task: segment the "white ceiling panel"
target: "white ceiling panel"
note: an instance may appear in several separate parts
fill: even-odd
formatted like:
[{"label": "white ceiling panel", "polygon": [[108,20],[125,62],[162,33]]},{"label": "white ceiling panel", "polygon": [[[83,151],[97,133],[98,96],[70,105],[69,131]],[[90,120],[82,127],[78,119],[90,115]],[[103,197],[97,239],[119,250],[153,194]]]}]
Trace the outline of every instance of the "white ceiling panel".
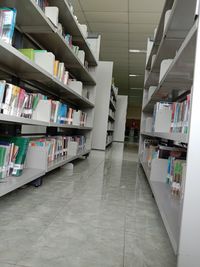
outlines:
[{"label": "white ceiling panel", "polygon": [[146,13],[137,12],[139,13],[129,13],[129,21],[131,24],[146,23],[150,23],[156,25],[158,24],[160,17],[161,16],[160,13],[150,13],[144,12]]},{"label": "white ceiling panel", "polygon": [[122,48],[120,47],[126,48],[126,51],[128,51],[128,42],[125,40],[119,41],[121,40],[115,40],[117,41],[113,40],[108,40],[102,39],[101,44],[101,49],[108,47],[117,47]]},{"label": "white ceiling panel", "polygon": [[145,42],[147,45],[147,39],[153,35],[153,32],[152,34],[150,33],[130,33],[129,36],[129,40],[130,42],[134,41],[139,42]]},{"label": "white ceiling panel", "polygon": [[144,80],[144,76],[140,77],[129,77],[129,73],[136,74],[140,74],[144,75],[146,58],[146,54],[141,54],[129,53],[129,49],[142,49],[146,50],[147,44],[147,38],[153,36],[154,29],[159,22],[160,16],[165,0],[70,0],[74,6],[75,12],[78,18],[79,22],[88,25],[88,30],[92,32],[101,34],[101,45],[100,60],[107,61],[113,61],[114,65],[113,74],[115,78],[115,82],[119,89],[120,94],[128,94],[133,96],[129,101],[129,107],[136,107],[141,106],[142,93],[129,91],[133,87],[139,87],[143,88]]},{"label": "white ceiling panel", "polygon": [[110,33],[114,32],[116,33],[120,32],[125,33],[123,32],[128,32],[128,24],[118,23],[103,23],[105,22],[99,23],[92,23],[94,22],[90,23],[89,21],[89,24],[91,31],[99,33],[104,32],[112,32]]},{"label": "white ceiling panel", "polygon": [[132,12],[136,12],[134,13],[141,12],[153,13],[157,12],[160,13],[164,5],[165,0],[131,0],[129,3],[129,11]]},{"label": "white ceiling panel", "polygon": [[129,44],[129,48],[132,49],[146,50],[147,45],[146,42],[140,42],[134,41],[130,41]]},{"label": "white ceiling panel", "polygon": [[93,22],[102,23],[100,22],[109,23],[119,23],[128,24],[128,13],[122,12],[85,12],[85,16],[86,16],[88,21]]},{"label": "white ceiling panel", "polygon": [[85,11],[90,11],[109,12],[128,12],[128,0],[90,0],[79,0],[79,2],[84,10]]},{"label": "white ceiling panel", "polygon": [[129,37],[128,32],[122,32],[118,33],[112,32],[101,32],[101,35],[102,39],[107,40],[117,41],[121,41],[121,40],[129,42],[128,41]]},{"label": "white ceiling panel", "polygon": [[154,24],[146,23],[141,24],[137,23],[139,24],[130,24],[129,27],[129,32],[136,33],[150,33],[154,31],[155,27],[155,25]]}]

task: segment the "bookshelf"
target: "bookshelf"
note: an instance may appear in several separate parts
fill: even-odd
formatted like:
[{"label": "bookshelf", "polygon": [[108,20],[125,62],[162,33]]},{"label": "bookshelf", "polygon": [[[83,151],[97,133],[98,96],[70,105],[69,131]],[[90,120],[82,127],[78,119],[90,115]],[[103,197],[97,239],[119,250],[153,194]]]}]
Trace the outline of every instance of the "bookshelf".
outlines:
[{"label": "bookshelf", "polygon": [[[165,2],[158,28],[153,40],[148,39],[147,52],[146,69],[144,86],[139,153],[139,160],[149,183],[175,253],[177,256],[177,267],[183,267],[192,266],[197,267],[199,264],[200,256],[197,248],[200,244],[200,233],[199,229],[200,217],[196,207],[199,197],[199,180],[196,179],[200,171],[199,167],[198,154],[200,147],[198,137],[200,133],[199,124],[199,101],[200,94],[199,90],[200,46],[199,19],[199,10],[197,10],[198,1],[176,0]],[[148,149],[145,143],[153,141],[175,149],[187,149],[186,165],[182,165],[181,195],[179,197],[173,194],[172,187],[167,181],[169,163],[168,158],[160,157],[153,157],[147,160],[147,156],[153,145]],[[180,107],[180,110],[176,109],[171,113],[171,129],[168,131],[155,131],[155,123],[158,117],[162,118],[159,123],[165,127],[168,120],[167,117],[169,113],[154,108],[158,102]],[[164,59],[171,59],[169,66],[163,71],[161,66]],[[186,134],[183,130],[185,123],[185,114],[189,114],[187,124],[188,130]],[[168,9],[172,9],[167,21],[165,15]],[[188,99],[190,99],[190,109],[185,109]],[[187,96],[191,93],[190,98]]]},{"label": "bookshelf", "polygon": [[118,95],[117,98],[116,105],[115,122],[114,129],[114,133],[113,140],[116,142],[124,142],[125,138],[126,119],[127,115],[128,97],[129,96],[123,95]]},{"label": "bookshelf", "polygon": [[0,2],[0,7],[11,7],[16,8],[17,12],[16,21],[16,30],[25,36],[34,47],[52,52],[55,56],[56,60],[62,61],[72,77],[83,83],[83,93],[79,94],[68,85],[66,85],[56,77],[25,56],[14,47],[0,39],[0,78],[21,87],[27,90],[31,90],[45,94],[51,99],[60,101],[67,104],[75,110],[79,110],[87,113],[87,122],[84,126],[69,124],[62,124],[4,114],[0,114],[0,123],[2,129],[12,126],[18,125],[17,134],[21,135],[32,136],[37,135],[43,138],[53,136],[84,136],[86,139],[84,148],[78,147],[76,155],[60,156],[49,162],[47,150],[45,147],[32,147],[28,149],[23,174],[18,177],[11,176],[0,180],[0,197],[30,182],[43,176],[48,172],[62,166],[79,158],[87,157],[91,151],[96,89],[96,72],[98,68],[98,56],[100,37],[93,38],[92,42],[96,44],[97,51],[93,51],[90,47],[89,40],[85,38],[77,22],[67,1],[56,1],[50,0],[48,4],[58,7],[59,11],[59,19],[65,31],[73,36],[73,44],[79,45],[81,49],[85,51],[85,59],[88,64],[88,68],[84,65],[59,32],[54,24],[48,19],[43,11],[34,0],[28,0],[16,1],[4,0]]},{"label": "bookshelf", "polygon": [[[113,140],[114,132],[115,117],[117,102],[117,98],[118,90],[112,83],[113,66],[113,62],[108,62],[100,61],[98,66],[97,73],[97,91],[95,107],[95,114],[94,127],[92,143],[92,148],[99,150],[105,150],[108,146],[112,144]],[[104,77],[104,79],[101,78]]]}]

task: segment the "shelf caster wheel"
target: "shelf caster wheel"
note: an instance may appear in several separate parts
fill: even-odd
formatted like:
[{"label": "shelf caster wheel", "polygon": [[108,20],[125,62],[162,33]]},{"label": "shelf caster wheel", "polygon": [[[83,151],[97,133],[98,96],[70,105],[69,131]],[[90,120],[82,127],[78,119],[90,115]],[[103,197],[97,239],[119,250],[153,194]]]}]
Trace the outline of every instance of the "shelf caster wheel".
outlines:
[{"label": "shelf caster wheel", "polygon": [[90,153],[89,153],[84,156],[86,160],[89,156],[90,154]]},{"label": "shelf caster wheel", "polygon": [[41,186],[43,181],[42,178],[42,177],[39,178],[31,182],[31,186],[32,185],[37,188],[37,187]]}]

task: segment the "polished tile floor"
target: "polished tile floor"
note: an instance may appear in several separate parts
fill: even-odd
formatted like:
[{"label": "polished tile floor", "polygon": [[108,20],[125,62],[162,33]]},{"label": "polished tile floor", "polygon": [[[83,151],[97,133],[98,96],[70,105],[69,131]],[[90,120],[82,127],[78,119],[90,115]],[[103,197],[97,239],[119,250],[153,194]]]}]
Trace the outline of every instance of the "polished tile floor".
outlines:
[{"label": "polished tile floor", "polygon": [[176,267],[176,260],[151,192],[142,172],[137,163],[137,148],[133,145],[114,144],[108,153],[93,151],[87,160],[75,162],[74,172],[62,168],[49,174],[44,180],[43,186],[36,188],[30,186],[16,191],[0,199],[0,267],[17,267],[21,266],[30,267]]}]

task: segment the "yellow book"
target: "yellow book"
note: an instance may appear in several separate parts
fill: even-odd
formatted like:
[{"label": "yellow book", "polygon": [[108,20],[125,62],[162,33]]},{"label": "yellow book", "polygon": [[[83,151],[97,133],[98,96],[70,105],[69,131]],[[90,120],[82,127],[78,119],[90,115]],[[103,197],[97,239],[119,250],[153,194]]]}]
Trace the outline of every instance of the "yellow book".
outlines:
[{"label": "yellow book", "polygon": [[55,60],[54,65],[54,76],[57,77],[58,76],[58,72],[59,62],[58,60]]}]

